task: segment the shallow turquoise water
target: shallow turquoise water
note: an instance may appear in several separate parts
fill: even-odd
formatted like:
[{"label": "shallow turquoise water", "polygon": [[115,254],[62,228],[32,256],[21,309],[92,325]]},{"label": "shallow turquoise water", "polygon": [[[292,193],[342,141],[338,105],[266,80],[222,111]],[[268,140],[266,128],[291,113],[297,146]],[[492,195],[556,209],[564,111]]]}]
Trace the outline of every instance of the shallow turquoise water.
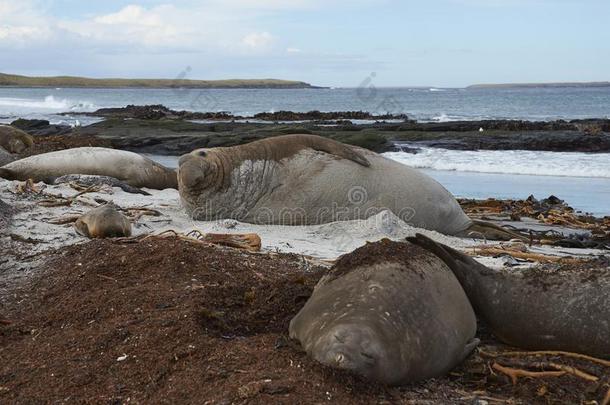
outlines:
[{"label": "shallow turquoise water", "polygon": [[420,169],[424,172],[434,178],[457,197],[475,198],[479,199],[490,198],[518,198],[523,199],[531,195],[539,199],[554,195],[564,200],[571,206],[578,210],[591,213],[596,216],[603,216],[610,215],[610,179],[604,178],[569,177],[482,173]]}]

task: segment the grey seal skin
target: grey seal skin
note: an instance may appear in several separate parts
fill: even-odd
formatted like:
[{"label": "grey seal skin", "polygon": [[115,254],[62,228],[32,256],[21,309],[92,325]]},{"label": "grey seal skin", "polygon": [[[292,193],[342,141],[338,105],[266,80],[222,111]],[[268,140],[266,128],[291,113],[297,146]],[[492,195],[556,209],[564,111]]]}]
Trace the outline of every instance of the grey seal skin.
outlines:
[{"label": "grey seal skin", "polygon": [[194,219],[209,220],[229,218],[256,224],[304,225],[325,223],[340,220],[366,219],[385,209],[389,210],[409,224],[451,235],[468,234],[472,231],[480,232],[490,238],[507,239],[520,237],[497,226],[468,218],[456,200],[442,185],[423,173],[370,151],[340,143],[320,136],[295,134],[264,139],[240,146],[199,149],[181,157],[178,172],[179,190],[183,206]]},{"label": "grey seal skin", "polygon": [[492,270],[466,255],[417,233],[415,238],[407,239],[435,254],[449,266],[459,280],[478,316],[488,325],[495,336],[509,345],[532,350],[559,350],[586,354],[606,359],[610,358],[610,263],[607,258],[580,264],[545,265],[521,271]]},{"label": "grey seal skin", "polygon": [[33,137],[25,132],[17,128],[7,125],[0,125],[0,146],[10,153],[21,153],[26,149],[33,145],[34,141]]},{"label": "grey seal skin", "polygon": [[7,151],[2,147],[0,145],[0,166],[2,166],[12,162],[16,160],[14,156]]},{"label": "grey seal skin", "polygon": [[74,224],[75,231],[80,234],[87,237],[93,238],[127,237],[131,236],[131,223],[124,215],[119,212],[113,204],[107,204],[103,206],[95,208],[78,218]]},{"label": "grey seal skin", "polygon": [[42,181],[46,183],[52,183],[56,178],[70,174],[99,175],[113,177],[135,187],[145,187],[155,189],[177,188],[177,177],[176,172],[136,153],[99,147],[83,147],[57,151],[31,156],[8,164],[0,168],[0,177],[10,180],[26,180],[30,178],[36,181]]},{"label": "grey seal skin", "polygon": [[415,245],[386,240],[370,243],[340,258],[327,275],[320,280],[306,304],[290,322],[289,331],[290,337],[299,341],[310,357],[327,366],[348,371],[388,385],[399,385],[443,375],[464,360],[476,346],[476,319],[472,308],[461,286],[449,268],[434,255]]}]

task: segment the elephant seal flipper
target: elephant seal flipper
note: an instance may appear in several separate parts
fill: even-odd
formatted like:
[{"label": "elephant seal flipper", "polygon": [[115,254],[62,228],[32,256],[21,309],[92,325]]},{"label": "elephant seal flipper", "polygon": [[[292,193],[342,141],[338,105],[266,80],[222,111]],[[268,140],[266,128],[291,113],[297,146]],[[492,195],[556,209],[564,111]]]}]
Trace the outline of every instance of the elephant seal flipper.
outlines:
[{"label": "elephant seal flipper", "polygon": [[128,193],[145,195],[146,196],[150,196],[151,194],[139,188],[131,186],[125,182],[109,176],[89,175],[69,174],[71,175],[65,175],[58,178],[54,179],[53,184],[57,185],[60,184],[75,182],[88,187],[93,186],[105,185],[113,187],[117,187]]},{"label": "elephant seal flipper", "polygon": [[517,239],[528,242],[529,238],[523,235],[499,226],[490,222],[478,220],[472,220],[472,223],[469,228],[458,234],[455,236],[470,237],[477,234],[485,236],[485,238],[493,240],[506,240]]},{"label": "elephant seal flipper", "polygon": [[312,137],[307,139],[306,145],[315,150],[327,153],[346,159],[350,160],[364,167],[370,167],[370,163],[366,157],[360,152],[352,147],[345,144],[329,140],[329,139],[321,137]]},{"label": "elephant seal flipper", "polygon": [[508,271],[490,269],[463,253],[434,241],[421,234],[406,239],[433,253],[449,266],[460,282],[478,316],[488,325],[495,336],[506,344],[531,350],[557,350],[581,353],[606,359],[610,358],[610,294],[610,267],[607,259],[599,259],[571,266],[567,264],[543,265],[521,271]]}]

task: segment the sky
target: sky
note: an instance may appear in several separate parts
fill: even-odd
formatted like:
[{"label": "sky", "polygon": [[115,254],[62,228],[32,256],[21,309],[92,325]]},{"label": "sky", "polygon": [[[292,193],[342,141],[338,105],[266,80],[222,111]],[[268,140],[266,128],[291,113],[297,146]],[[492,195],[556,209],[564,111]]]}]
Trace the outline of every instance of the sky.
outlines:
[{"label": "sky", "polygon": [[373,77],[375,86],[420,86],[461,87],[476,83],[585,81],[610,81],[610,1],[604,0],[288,0],[189,0],[169,1],[0,0],[0,72],[30,75],[73,75],[94,77],[222,79],[235,78],[275,78],[305,81],[316,85],[355,87]]}]

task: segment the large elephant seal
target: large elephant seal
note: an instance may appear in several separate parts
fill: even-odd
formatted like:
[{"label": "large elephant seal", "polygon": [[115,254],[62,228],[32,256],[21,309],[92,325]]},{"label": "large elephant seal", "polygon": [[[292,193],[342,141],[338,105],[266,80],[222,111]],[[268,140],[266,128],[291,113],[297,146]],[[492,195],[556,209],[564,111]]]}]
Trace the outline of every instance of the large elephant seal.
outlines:
[{"label": "large elephant seal", "polygon": [[116,207],[112,203],[96,208],[79,217],[74,224],[74,227],[79,234],[91,238],[127,237],[131,236],[131,223],[124,215],[117,211]]},{"label": "large elephant seal", "polygon": [[143,156],[132,152],[96,147],[80,147],[31,156],[8,164],[0,168],[0,177],[10,180],[24,180],[31,179],[51,184],[58,177],[71,174],[98,175],[113,177],[135,187],[145,187],[155,189],[177,188],[177,176],[175,171],[165,167]]},{"label": "large elephant seal", "polygon": [[298,314],[291,320],[289,329],[290,337],[299,340],[306,352],[316,360],[328,366],[349,371],[386,384],[397,385],[442,375],[464,360],[477,344],[475,314],[463,290],[449,268],[439,259],[420,247],[407,243],[393,242],[386,239],[379,242],[368,244],[342,257],[316,286],[312,295]]},{"label": "large elephant seal", "polygon": [[0,146],[10,153],[20,153],[29,147],[33,145],[34,141],[33,137],[25,132],[17,128],[7,125],[0,125]]},{"label": "large elephant seal", "polygon": [[575,265],[545,265],[521,271],[492,270],[466,255],[419,234],[408,240],[425,248],[439,257],[452,269],[466,292],[475,311],[499,339],[510,345],[533,350],[558,350],[582,353],[610,359],[610,263],[607,258]]},{"label": "large elephant seal", "polygon": [[210,220],[229,218],[257,224],[306,225],[325,223],[340,220],[365,219],[387,209],[411,225],[452,235],[465,234],[473,230],[483,233],[490,238],[510,239],[517,236],[494,225],[472,220],[467,217],[454,197],[440,184],[425,174],[373,152],[314,135],[287,135],[256,141],[245,145],[196,150],[180,158],[178,179],[181,200],[188,213],[195,219]]}]

